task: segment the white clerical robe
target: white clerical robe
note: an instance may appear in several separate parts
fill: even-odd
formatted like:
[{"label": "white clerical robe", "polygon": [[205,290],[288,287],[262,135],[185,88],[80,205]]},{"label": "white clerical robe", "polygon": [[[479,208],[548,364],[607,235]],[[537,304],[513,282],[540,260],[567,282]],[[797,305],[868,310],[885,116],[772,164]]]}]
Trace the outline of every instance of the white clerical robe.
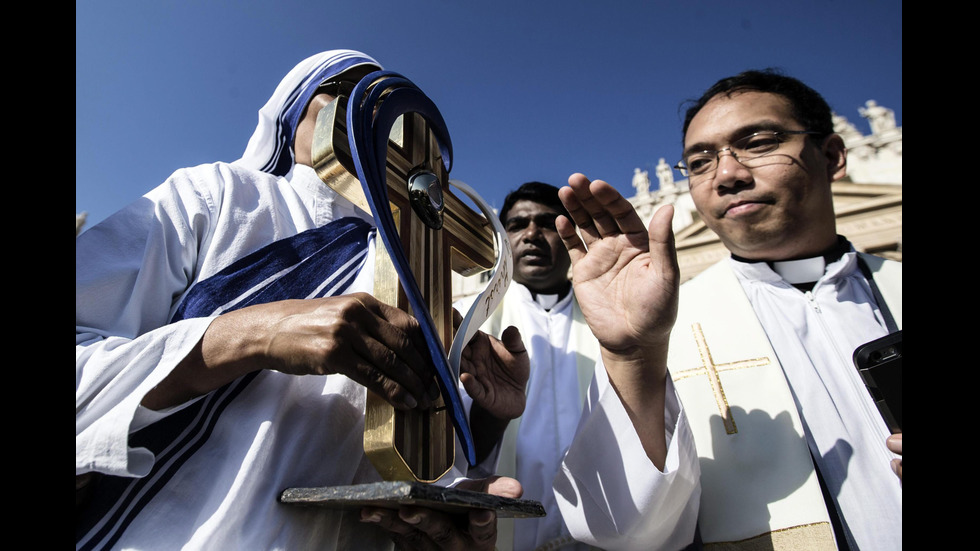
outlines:
[{"label": "white clerical robe", "polygon": [[[234,165],[218,163],[181,170],[137,202],[82,234],[76,241],[76,474],[95,471],[119,477],[149,480],[141,499],[128,509],[129,521],[114,521],[79,538],[78,547],[137,549],[392,549],[388,532],[360,521],[359,512],[295,507],[278,503],[276,498],[284,488],[347,485],[381,480],[363,452],[364,387],[340,374],[300,377],[264,370],[238,395],[208,412],[211,428],[176,443],[158,458],[143,448],[131,446],[129,438],[138,429],[180,411],[152,412],[139,405],[141,399],[181,361],[201,338],[212,318],[194,318],[166,324],[175,296],[188,291],[186,279],[203,280],[264,245],[325,224],[339,217],[358,215],[353,206],[322,184],[312,168],[300,165],[283,178]],[[175,472],[165,485],[156,485],[147,474],[152,463],[166,461]],[[349,292],[373,289],[373,262],[366,262]],[[193,453],[177,453],[186,440]],[[122,236],[110,243],[103,235]]]},{"label": "white clerical robe", "polygon": [[[541,501],[548,515],[539,519],[499,520],[497,549],[589,549],[591,545],[609,549],[676,548],[683,530],[676,530],[678,515],[686,516],[687,542],[691,536],[697,509],[696,462],[692,446],[681,453],[674,447],[663,474],[647,458],[629,418],[601,368],[595,373],[600,351],[572,292],[546,311],[524,286],[513,282],[500,306],[482,328],[498,337],[507,326],[517,326],[530,355],[531,371],[527,389],[527,404],[523,416],[510,424],[501,445],[497,473],[517,478],[524,486],[524,497]],[[682,505],[664,514],[649,497],[653,485],[669,483],[677,478],[671,497]],[[687,430],[672,389],[668,389],[667,422],[668,442],[674,432]],[[679,457],[687,457],[685,469],[678,469]]]},{"label": "white clerical robe", "polygon": [[[668,364],[693,432],[701,466],[700,534],[704,542],[738,542],[746,548],[765,542],[776,549],[835,549],[828,508],[842,503],[847,536],[862,549],[901,549],[901,484],[890,469],[883,421],[873,415],[874,406],[849,360],[855,346],[886,332],[866,282],[857,271],[856,252],[830,265],[809,294],[794,288],[764,263],[744,265],[728,258],[681,286],[679,315],[672,334]],[[901,328],[901,264],[866,256],[893,317]],[[835,503],[825,503],[811,457],[811,447],[820,463]],[[888,492],[875,498],[867,493]]]}]

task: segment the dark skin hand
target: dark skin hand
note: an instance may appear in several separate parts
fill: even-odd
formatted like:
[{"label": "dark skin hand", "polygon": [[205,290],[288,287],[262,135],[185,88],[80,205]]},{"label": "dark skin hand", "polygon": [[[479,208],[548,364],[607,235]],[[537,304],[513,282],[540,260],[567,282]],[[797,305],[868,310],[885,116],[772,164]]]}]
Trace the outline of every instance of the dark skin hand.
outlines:
[{"label": "dark skin hand", "polygon": [[[518,330],[514,327],[508,327],[499,340],[479,330],[462,351],[460,381],[474,401],[470,414],[470,423],[473,429],[478,461],[482,461],[498,442],[510,420],[522,415],[525,405],[525,388],[529,375],[529,358]],[[402,506],[399,510],[383,508],[363,508],[361,514],[362,522],[376,523],[389,532],[398,549],[409,550],[494,550],[496,540],[496,515],[494,511],[477,509],[464,513],[453,514],[423,507]],[[520,498],[524,490],[516,479],[504,477],[491,477],[486,479],[461,481],[456,487],[511,498]],[[462,318],[454,309],[454,323],[457,328]]]},{"label": "dark skin hand", "polygon": [[475,402],[501,419],[509,420],[522,415],[525,405],[525,388],[529,375],[529,358],[518,329],[512,326],[506,329],[499,340],[481,331],[477,332],[462,351],[460,380],[467,392]]},{"label": "dark skin hand", "polygon": [[[496,514],[493,510],[476,509],[463,513],[448,513],[422,507],[403,506],[398,509],[376,508],[364,508],[361,512],[361,521],[375,524],[388,531],[397,549],[408,551],[448,550],[453,551],[492,551],[495,547],[497,533],[496,528]],[[523,490],[519,482],[511,478],[494,476],[486,479],[463,481],[456,487],[510,498],[521,498]]]},{"label": "dark skin hand", "polygon": [[365,386],[398,408],[427,407],[439,396],[426,346],[417,321],[405,312],[383,303],[366,293],[355,293],[350,295],[304,300],[290,300],[256,305],[229,312],[215,318],[195,350],[176,367],[172,373],[144,398],[143,405],[157,410],[176,405],[215,389],[247,373],[261,369],[269,369],[295,375],[321,375],[340,373]]},{"label": "dark skin hand", "polygon": [[[293,375],[312,375],[343,374],[384,398],[396,408],[429,407],[440,395],[423,335],[416,319],[398,308],[390,306],[364,292],[341,296],[303,300],[291,300],[255,305],[226,313],[215,318],[197,347],[155,388],[144,397],[143,406],[159,410],[176,405],[213,390],[251,371],[269,369]],[[474,399],[474,408],[504,423],[524,412],[524,389],[529,371],[529,359],[516,329],[511,329],[501,341],[479,331],[464,349],[461,360],[461,382]]]},{"label": "dark skin hand", "polygon": [[[477,332],[461,353],[460,380],[473,402],[470,414],[470,423],[473,431],[477,462],[483,461],[501,438],[510,420],[518,417],[523,413],[526,400],[525,388],[529,377],[529,358],[520,334],[516,327],[507,327],[499,340],[481,331]],[[454,309],[454,323],[458,326],[462,318]]]}]

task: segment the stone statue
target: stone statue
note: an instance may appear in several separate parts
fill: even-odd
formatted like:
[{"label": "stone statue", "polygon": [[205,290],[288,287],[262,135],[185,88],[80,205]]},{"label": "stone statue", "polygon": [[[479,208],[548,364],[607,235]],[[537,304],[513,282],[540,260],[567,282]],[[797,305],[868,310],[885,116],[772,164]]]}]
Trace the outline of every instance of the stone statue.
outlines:
[{"label": "stone statue", "polygon": [[87,219],[87,212],[80,213],[76,213],[76,237],[78,236]]},{"label": "stone statue", "polygon": [[850,146],[858,140],[860,140],[863,136],[853,123],[849,122],[847,118],[834,113],[832,116],[834,132],[840,135],[844,141],[846,145]]},{"label": "stone statue", "polygon": [[660,158],[656,170],[659,181],[659,188],[661,192],[674,190],[675,186],[673,176],[673,170],[671,166],[666,163],[664,158]]},{"label": "stone statue", "polygon": [[635,168],[632,181],[632,185],[637,191],[637,196],[645,196],[649,194],[650,180],[648,176],[648,171],[644,170],[642,172],[640,168]]},{"label": "stone statue", "polygon": [[880,106],[873,100],[867,100],[865,108],[859,108],[859,112],[861,116],[868,119],[871,127],[872,134],[878,135],[888,130],[896,128],[896,122],[893,110]]}]

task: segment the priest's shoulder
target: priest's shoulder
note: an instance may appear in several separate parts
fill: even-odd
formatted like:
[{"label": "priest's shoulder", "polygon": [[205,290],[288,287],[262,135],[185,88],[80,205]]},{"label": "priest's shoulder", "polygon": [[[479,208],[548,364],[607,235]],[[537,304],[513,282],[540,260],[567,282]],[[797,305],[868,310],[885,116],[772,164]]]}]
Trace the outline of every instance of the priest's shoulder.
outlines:
[{"label": "priest's shoulder", "polygon": [[681,284],[680,288],[682,292],[690,292],[699,289],[705,289],[705,286],[717,284],[718,278],[728,276],[735,277],[729,264],[730,259],[725,257],[697,274]]},{"label": "priest's shoulder", "polygon": [[894,274],[901,278],[902,270],[902,262],[885,258],[867,253],[858,253],[870,270],[874,273],[879,273]]}]

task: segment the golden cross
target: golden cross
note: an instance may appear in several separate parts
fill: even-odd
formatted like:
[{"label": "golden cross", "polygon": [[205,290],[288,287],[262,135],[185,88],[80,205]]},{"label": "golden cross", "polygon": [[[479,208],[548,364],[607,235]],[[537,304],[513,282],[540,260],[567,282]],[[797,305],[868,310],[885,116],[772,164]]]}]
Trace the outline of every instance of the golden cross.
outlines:
[{"label": "golden cross", "polygon": [[[422,116],[409,112],[398,119],[389,135],[386,174],[390,207],[402,245],[446,351],[453,338],[451,270],[466,276],[492,268],[495,258],[493,234],[487,219],[472,210],[450,192],[447,173],[438,144]],[[432,410],[397,410],[369,390],[365,414],[364,452],[385,480],[414,480],[429,482],[437,480],[451,468],[455,457],[455,436],[452,421],[441,398]],[[313,164],[321,180],[367,213],[371,210],[353,166],[346,130],[346,97],[342,96],[322,109],[317,120],[312,149]],[[430,228],[412,207],[407,183],[420,169],[436,174],[445,204],[442,229]],[[387,251],[379,242],[375,263],[375,297],[407,311],[411,310]]]},{"label": "golden cross", "polygon": [[712,388],[727,434],[734,434],[738,432],[718,372],[761,366],[770,364],[771,360],[767,357],[716,364],[713,359],[701,327],[699,323],[693,323],[692,329],[701,360],[701,365],[695,368],[678,372],[673,375],[674,381],[703,374],[707,376]]}]

